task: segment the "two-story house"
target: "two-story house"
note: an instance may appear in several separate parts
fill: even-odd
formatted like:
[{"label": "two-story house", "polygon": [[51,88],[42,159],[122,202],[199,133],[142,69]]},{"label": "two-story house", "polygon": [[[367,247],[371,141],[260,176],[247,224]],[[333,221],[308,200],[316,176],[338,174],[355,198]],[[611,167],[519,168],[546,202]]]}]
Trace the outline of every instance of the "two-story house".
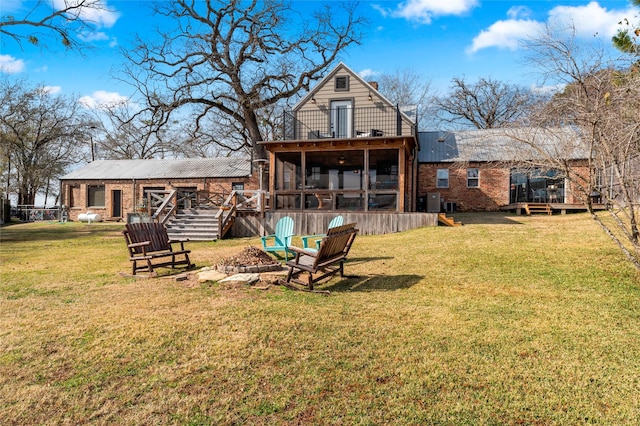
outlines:
[{"label": "two-story house", "polygon": [[262,142],[270,154],[269,190],[272,210],[291,210],[307,212],[332,211],[373,212],[379,211],[394,212],[415,211],[417,170],[417,135],[415,111],[395,105],[378,92],[376,83],[367,82],[341,62],[285,116],[284,140]]}]

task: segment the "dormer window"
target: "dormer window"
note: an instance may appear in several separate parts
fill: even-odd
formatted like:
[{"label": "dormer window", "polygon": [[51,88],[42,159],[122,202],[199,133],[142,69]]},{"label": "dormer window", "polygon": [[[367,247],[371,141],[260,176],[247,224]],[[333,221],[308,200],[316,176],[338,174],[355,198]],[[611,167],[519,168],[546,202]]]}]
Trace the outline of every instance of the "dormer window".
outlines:
[{"label": "dormer window", "polygon": [[335,91],[348,91],[349,89],[349,76],[339,76],[335,77]]}]

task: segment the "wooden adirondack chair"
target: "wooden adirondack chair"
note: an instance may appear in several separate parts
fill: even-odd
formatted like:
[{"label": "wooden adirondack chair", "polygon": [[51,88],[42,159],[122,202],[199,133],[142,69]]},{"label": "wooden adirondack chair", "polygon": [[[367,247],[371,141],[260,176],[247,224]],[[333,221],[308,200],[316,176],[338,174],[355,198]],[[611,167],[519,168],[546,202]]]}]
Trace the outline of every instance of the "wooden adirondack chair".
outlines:
[{"label": "wooden adirondack chair", "polygon": [[285,216],[278,220],[275,229],[275,233],[261,237],[262,244],[264,252],[277,252],[282,251],[284,252],[285,262],[288,261],[288,257],[290,252],[291,241],[294,234],[294,222],[291,217]]},{"label": "wooden adirondack chair", "polygon": [[[318,250],[322,239],[327,234],[317,234],[315,235],[301,236],[303,248],[307,249]],[[334,228],[343,225],[344,221],[344,217],[340,215],[335,217],[330,221],[328,225],[328,229]]]},{"label": "wooden adirondack chair", "polygon": [[[190,250],[185,249],[184,244],[187,240],[170,240],[164,225],[159,223],[131,223],[126,225],[125,230],[123,232],[129,253],[129,259],[132,263],[132,274],[135,275],[139,270],[148,272],[154,275],[154,268],[184,266],[191,269],[194,265],[190,261],[189,256]],[[179,244],[181,248],[175,250],[172,244]]]},{"label": "wooden adirondack chair", "polygon": [[[296,253],[296,257],[286,263],[290,268],[286,279],[286,283],[294,282],[306,286],[312,291],[314,283],[338,272],[342,278],[344,274],[343,266],[352,244],[358,232],[355,227],[355,223],[345,225],[336,227],[329,229],[326,236],[322,238],[319,250],[316,251],[293,246],[289,248]],[[298,279],[297,276],[305,272],[309,274],[306,282]]]}]

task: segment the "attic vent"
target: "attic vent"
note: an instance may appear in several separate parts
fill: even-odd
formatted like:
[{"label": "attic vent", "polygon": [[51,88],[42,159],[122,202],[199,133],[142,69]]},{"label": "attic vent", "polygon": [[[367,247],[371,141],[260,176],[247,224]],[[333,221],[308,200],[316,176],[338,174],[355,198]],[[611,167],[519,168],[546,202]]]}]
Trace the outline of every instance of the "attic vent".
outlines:
[{"label": "attic vent", "polygon": [[339,76],[335,77],[335,90],[338,91],[348,91],[349,89],[349,77],[347,76]]}]

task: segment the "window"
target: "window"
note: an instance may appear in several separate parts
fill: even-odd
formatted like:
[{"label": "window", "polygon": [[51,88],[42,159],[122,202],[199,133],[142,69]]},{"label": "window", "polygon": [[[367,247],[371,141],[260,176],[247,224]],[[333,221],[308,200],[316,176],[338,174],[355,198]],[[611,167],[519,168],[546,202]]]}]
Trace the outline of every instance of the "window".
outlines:
[{"label": "window", "polygon": [[243,191],[244,189],[244,183],[242,182],[232,182],[232,191]]},{"label": "window", "polygon": [[467,187],[472,188],[478,188],[479,186],[479,169],[477,168],[471,168],[467,169]]},{"label": "window", "polygon": [[449,173],[448,169],[437,169],[437,187],[440,188],[448,188],[449,186]]},{"label": "window", "polygon": [[349,89],[349,76],[339,76],[335,77],[335,91],[348,91]]},{"label": "window", "polygon": [[276,153],[275,190],[293,191],[301,188],[302,184],[301,163],[301,152],[293,152],[289,153]]},{"label": "window", "polygon": [[331,116],[330,129],[333,137],[344,138],[348,138],[353,137],[352,129],[353,127],[353,117],[352,102],[349,100],[343,100],[341,101],[331,101]]},{"label": "window", "polygon": [[510,176],[510,203],[533,202],[550,202],[565,203],[565,184],[564,179],[558,170],[551,169],[545,172],[538,169],[528,170],[511,169]]},{"label": "window", "polygon": [[386,149],[384,150],[371,150],[369,156],[369,190],[398,190],[398,149]]},{"label": "window", "polygon": [[316,181],[320,180],[321,168],[319,167],[314,167],[311,167],[311,174],[310,178],[312,181]]},{"label": "window", "polygon": [[360,150],[352,150],[350,151],[335,151],[331,152],[321,151],[310,151],[306,153],[306,176],[305,189],[312,191],[317,189],[333,191],[336,190],[360,190],[364,189],[364,183],[363,179],[364,169],[364,151]]},{"label": "window", "polygon": [[87,200],[88,204],[88,207],[105,207],[105,189],[104,185],[87,186],[88,194]]}]

